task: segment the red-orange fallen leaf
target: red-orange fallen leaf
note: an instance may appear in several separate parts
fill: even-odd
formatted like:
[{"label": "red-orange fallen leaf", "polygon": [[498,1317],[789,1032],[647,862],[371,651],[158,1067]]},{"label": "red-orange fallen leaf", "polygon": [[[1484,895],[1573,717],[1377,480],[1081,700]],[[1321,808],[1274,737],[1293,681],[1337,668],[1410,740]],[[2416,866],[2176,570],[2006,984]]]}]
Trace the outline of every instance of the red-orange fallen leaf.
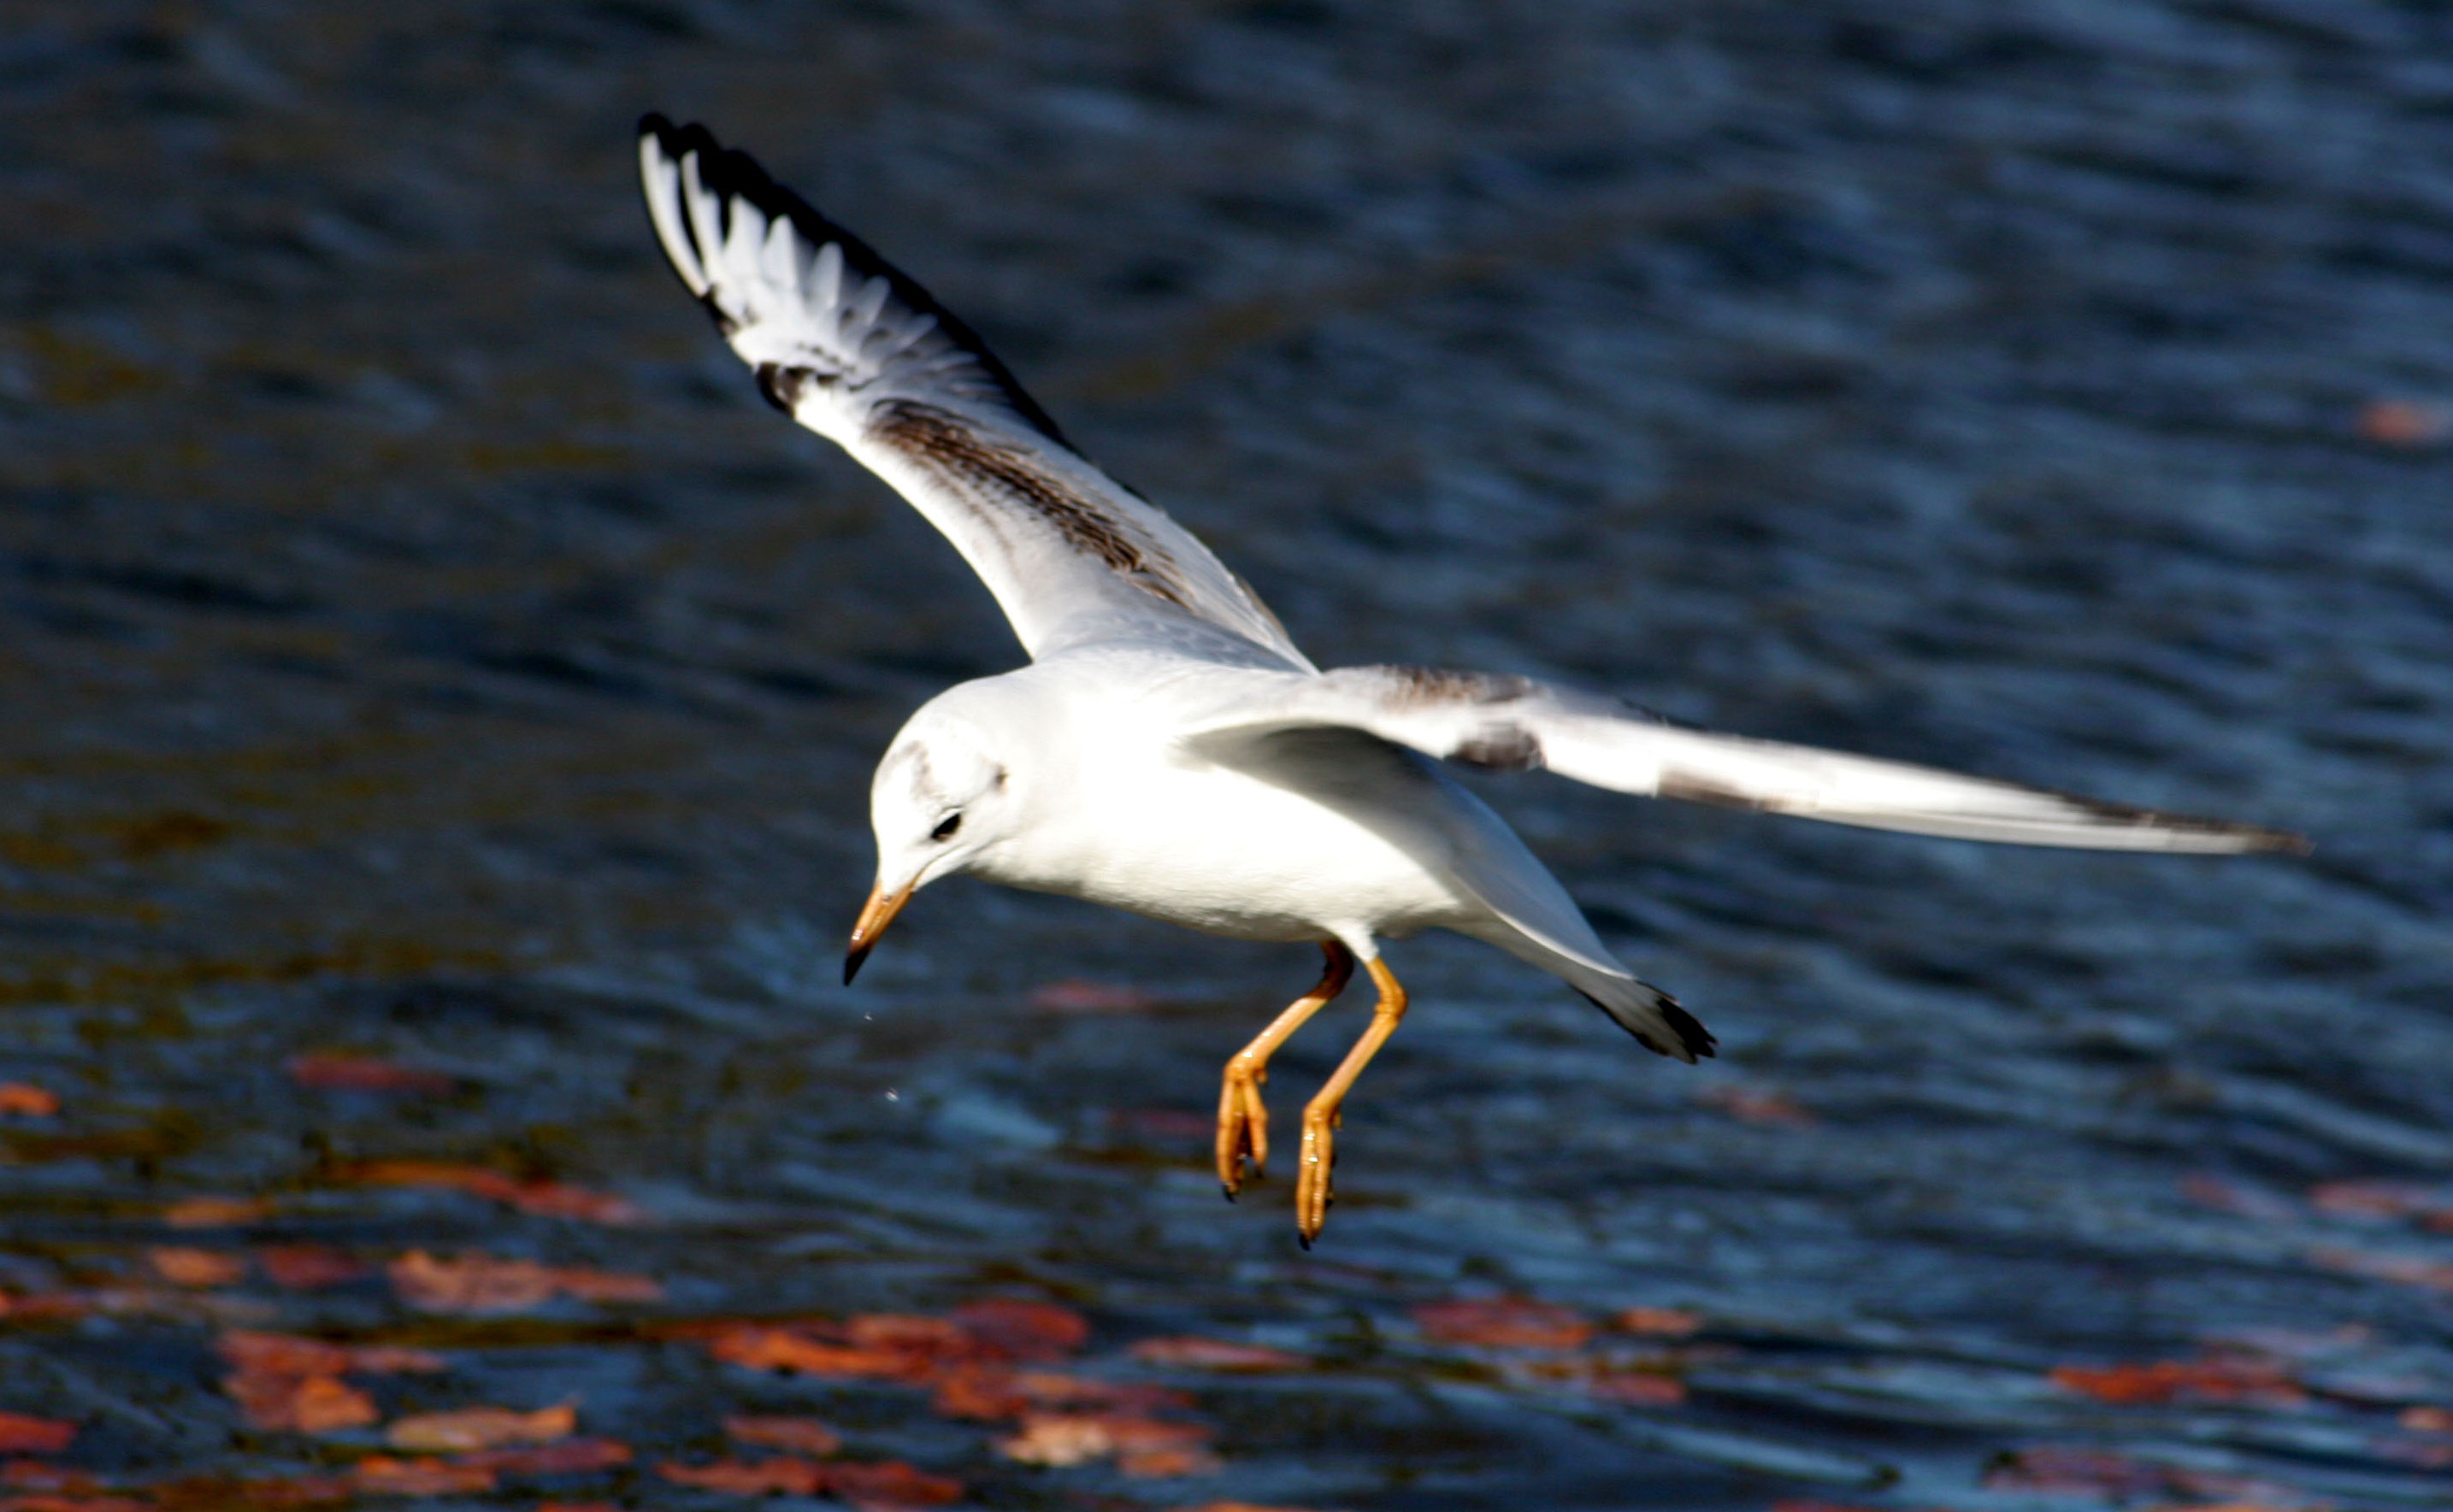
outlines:
[{"label": "red-orange fallen leaf", "polygon": [[224,1390],[238,1403],[250,1426],[261,1430],[321,1433],[370,1424],[380,1418],[371,1398],[332,1375],[281,1375],[240,1373],[224,1378]]},{"label": "red-orange fallen leaf", "polygon": [[[2287,1488],[2245,1478],[2212,1474],[2129,1457],[2107,1450],[2073,1446],[2043,1445],[2017,1451],[1986,1472],[1983,1483],[1987,1489],[2029,1492],[2062,1496],[2086,1496],[2126,1503],[2149,1497],[2177,1496],[2203,1502],[2224,1500],[2226,1504],[2302,1507],[2308,1503]],[[2215,1507],[2192,1506],[2188,1512],[2216,1512]]]},{"label": "red-orange fallen leaf", "polygon": [[1143,1011],[1159,1005],[1160,999],[1130,987],[1078,979],[1065,979],[1041,985],[1031,990],[1027,1001],[1029,1007],[1041,1011],[1080,1013],[1119,1013]]},{"label": "red-orange fallen leaf", "polygon": [[1015,1361],[1034,1363],[1057,1360],[1080,1350],[1089,1339],[1089,1322],[1077,1311],[1050,1303],[1022,1299],[993,1298],[968,1303],[955,1309],[952,1318],[983,1349]]},{"label": "red-orange fallen leaf", "polygon": [[170,1204],[164,1210],[163,1219],[168,1225],[180,1228],[240,1226],[255,1223],[270,1215],[274,1204],[267,1198],[239,1198],[202,1196],[184,1199]]},{"label": "red-orange fallen leaf", "polygon": [[1622,1310],[1611,1321],[1611,1326],[1622,1331],[1649,1337],[1679,1338],[1690,1337],[1701,1330],[1703,1323],[1701,1316],[1692,1310],[1667,1307],[1633,1306]]},{"label": "red-orange fallen leaf", "polygon": [[455,1260],[441,1260],[422,1250],[397,1257],[387,1267],[388,1276],[404,1300],[420,1309],[441,1312],[491,1313],[519,1311],[543,1304],[556,1294],[552,1269],[528,1261],[501,1261],[467,1254]]},{"label": "red-orange fallen leaf", "polygon": [[2429,1221],[2453,1214],[2453,1193],[2442,1187],[2388,1181],[2346,1181],[2323,1184],[2311,1189],[2308,1199],[2319,1210],[2337,1215],[2386,1219],[2412,1218]]},{"label": "red-orange fallen leaf", "polygon": [[78,1294],[59,1292],[32,1293],[10,1293],[0,1290],[0,1317],[27,1320],[72,1317],[93,1310],[90,1299]]},{"label": "red-orange fallen leaf", "polygon": [[819,1495],[827,1483],[823,1467],[811,1461],[780,1456],[756,1462],[723,1460],[697,1466],[667,1462],[656,1466],[658,1475],[677,1484],[737,1495],[786,1495],[806,1497]]},{"label": "red-orange fallen leaf", "polygon": [[497,1483],[496,1472],[489,1466],[429,1459],[401,1460],[384,1456],[369,1456],[352,1466],[349,1481],[362,1493],[410,1496],[431,1496],[492,1491]]},{"label": "red-orange fallen leaf", "polygon": [[447,1369],[447,1361],[432,1352],[398,1346],[375,1345],[342,1345],[296,1336],[249,1330],[229,1330],[216,1339],[216,1350],[243,1374],[291,1375],[431,1373]]},{"label": "red-orange fallen leaf", "polygon": [[937,1376],[931,1408],[942,1416],[975,1421],[997,1421],[1016,1416],[1031,1404],[1031,1398],[1020,1389],[1013,1372],[1006,1367],[965,1364],[952,1367]]},{"label": "red-orange fallen leaf", "polygon": [[0,1498],[0,1512],[153,1512],[150,1503],[122,1497],[93,1496],[36,1492]]},{"label": "red-orange fallen leaf", "polygon": [[50,1117],[57,1114],[61,1105],[57,1095],[36,1084],[18,1082],[0,1083],[0,1116]]},{"label": "red-orange fallen leaf", "polygon": [[2453,1291],[2453,1264],[2412,1255],[2371,1252],[2337,1246],[2321,1246],[2306,1251],[2305,1259],[2318,1267],[2341,1273],[2425,1287],[2433,1290]]},{"label": "red-orange fallen leaf", "polygon": [[1167,1447],[1143,1450],[1127,1450],[1119,1453],[1116,1462],[1117,1471],[1129,1478],[1145,1479],[1180,1478],[1219,1473],[1224,1467],[1224,1462],[1213,1451],[1200,1447]]},{"label": "red-orange fallen leaf", "polygon": [[823,1459],[839,1452],[842,1442],[840,1434],[814,1417],[776,1415],[740,1415],[726,1418],[723,1427],[728,1436],[744,1442]]},{"label": "red-orange fallen leaf", "polygon": [[540,1216],[566,1218],[608,1224],[636,1224],[644,1215],[634,1204],[615,1195],[552,1182],[523,1181],[486,1167],[440,1163],[401,1161],[369,1163],[344,1168],[338,1174],[341,1179],[368,1185],[420,1186],[458,1190]]},{"label": "red-orange fallen leaf", "polygon": [[998,1454],[1015,1462],[1058,1467],[1077,1465],[1121,1454],[1205,1448],[1213,1431],[1204,1425],[1167,1422],[1127,1413],[1073,1412],[1026,1412],[1017,1434],[996,1442]]},{"label": "red-orange fallen leaf", "polygon": [[2378,399],[2363,406],[2355,416],[2354,428],[2363,439],[2383,446],[2414,449],[2434,446],[2453,436],[2453,410],[2430,402],[2407,399]]},{"label": "red-orange fallen leaf", "polygon": [[961,1500],[966,1490],[961,1481],[922,1471],[902,1461],[869,1462],[834,1462],[821,1467],[824,1486],[828,1493],[860,1512],[903,1512],[907,1509],[942,1505]]},{"label": "red-orange fallen leaf", "polygon": [[1270,1372],[1306,1369],[1312,1363],[1304,1356],[1266,1346],[1188,1336],[1150,1338],[1137,1343],[1128,1350],[1131,1357],[1144,1363],[1165,1366],[1199,1368],[1231,1372]]},{"label": "red-orange fallen leaf", "polygon": [[975,1345],[972,1336],[960,1324],[950,1320],[917,1314],[876,1313],[852,1315],[843,1324],[844,1335],[854,1347],[933,1357],[951,1358],[971,1354]]},{"label": "red-orange fallen leaf", "polygon": [[66,1451],[78,1432],[78,1426],[72,1422],[10,1412],[0,1412],[0,1453],[56,1454]]},{"label": "red-orange fallen leaf", "polygon": [[479,1406],[403,1417],[389,1425],[385,1441],[390,1447],[422,1452],[459,1452],[494,1448],[506,1445],[546,1443],[569,1437],[576,1429],[575,1408],[568,1403],[527,1412],[493,1406]]},{"label": "red-orange fallen leaf", "polygon": [[479,1465],[509,1477],[540,1477],[589,1473],[629,1464],[634,1455],[628,1444],[608,1438],[576,1438],[539,1447],[497,1448],[452,1456],[454,1464]]},{"label": "red-orange fallen leaf", "polygon": [[2164,1362],[2099,1367],[2061,1366],[2048,1372],[2055,1385],[2116,1405],[2155,1404],[2184,1399],[2261,1403],[2271,1405],[2290,1405],[2305,1401],[2305,1391],[2272,1363],[2249,1359],[2217,1357],[2198,1362]]},{"label": "red-orange fallen leaf", "polygon": [[2267,1222],[2288,1221],[2302,1216],[2296,1203],[2264,1189],[2225,1177],[2201,1173],[2185,1177],[2180,1184],[2183,1195],[2201,1205],[2238,1216]]},{"label": "red-orange fallen leaf", "polygon": [[1411,1316],[1426,1337],[1438,1342],[1492,1347],[1564,1350],[1581,1347],[1594,1332],[1592,1323],[1568,1308],[1523,1298],[1494,1298],[1432,1303],[1415,1307]]},{"label": "red-orange fallen leaf", "polygon": [[1192,1399],[1177,1390],[1148,1383],[1112,1382],[1046,1371],[1021,1371],[1012,1377],[1013,1386],[1035,1405],[1050,1407],[1090,1407],[1139,1414],[1169,1409],[1190,1409]]},{"label": "red-orange fallen leaf", "polygon": [[2439,1407],[2423,1405],[2406,1408],[2399,1416],[2398,1421],[2401,1426],[2415,1431],[2453,1435],[2453,1411]]},{"label": "red-orange fallen leaf", "polygon": [[284,1063],[285,1071],[295,1084],[308,1088],[416,1095],[438,1095],[450,1092],[456,1086],[452,1078],[438,1072],[404,1066],[370,1056],[335,1052],[296,1054]]},{"label": "red-orange fallen leaf", "polygon": [[469,1253],[448,1261],[420,1250],[398,1257],[386,1269],[402,1299],[426,1311],[481,1314],[513,1312],[534,1307],[560,1294],[598,1303],[649,1303],[663,1299],[662,1285],[649,1277],[604,1272],[583,1267],[551,1267],[525,1260],[504,1260]]},{"label": "red-orange fallen leaf", "polygon": [[206,1508],[234,1507],[255,1509],[286,1508],[351,1500],[359,1493],[346,1478],[321,1475],[236,1481],[215,1477],[197,1477],[176,1482],[157,1483],[150,1488],[162,1506],[173,1508],[195,1506]]},{"label": "red-orange fallen leaf", "polygon": [[255,1250],[256,1261],[274,1284],[292,1289],[310,1289],[355,1281],[369,1274],[369,1266],[337,1249],[318,1244],[268,1245]]},{"label": "red-orange fallen leaf", "polygon": [[1786,1093],[1771,1089],[1726,1084],[1708,1085],[1696,1094],[1696,1101],[1746,1123],[1785,1127],[1807,1127],[1818,1123],[1814,1115]]},{"label": "red-orange fallen leaf", "polygon": [[827,1376],[916,1380],[926,1378],[927,1362],[901,1352],[849,1347],[810,1337],[808,1333],[792,1325],[728,1324],[707,1341],[708,1352],[718,1360],[753,1368]]},{"label": "red-orange fallen leaf", "polygon": [[1604,1370],[1591,1376],[1588,1388],[1596,1397],[1629,1405],[1654,1407],[1678,1406],[1687,1400],[1687,1391],[1684,1383],[1676,1377],[1654,1372]]},{"label": "red-orange fallen leaf", "polygon": [[248,1266],[244,1257],[227,1252],[189,1247],[156,1246],[147,1252],[148,1264],[160,1278],[177,1285],[199,1288],[230,1285],[243,1279]]},{"label": "red-orange fallen leaf", "polygon": [[65,1492],[81,1494],[99,1491],[102,1482],[90,1472],[34,1460],[12,1460],[0,1464],[0,1483],[18,1490]]}]

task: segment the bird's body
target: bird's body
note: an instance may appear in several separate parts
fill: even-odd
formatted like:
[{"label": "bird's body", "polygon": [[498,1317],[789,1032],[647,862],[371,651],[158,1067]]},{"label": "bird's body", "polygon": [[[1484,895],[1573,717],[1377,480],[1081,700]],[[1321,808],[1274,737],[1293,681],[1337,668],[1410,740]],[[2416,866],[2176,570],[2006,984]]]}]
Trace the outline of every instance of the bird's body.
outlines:
[{"label": "bird's body", "polygon": [[1487,942],[1567,982],[1652,1050],[1691,1063],[1715,1044],[1695,1018],[1615,960],[1562,887],[1498,816],[1440,768],[1443,760],[1499,769],[1543,768],[1615,790],[1963,839],[2154,851],[2230,852],[2295,846],[2294,838],[2248,826],[2169,815],[1893,762],[1691,729],[1619,703],[1514,676],[1402,666],[1317,669],[1257,596],[1187,530],[1087,461],[970,331],[908,278],[709,133],[649,117],[641,126],[642,178],[658,241],[774,408],[841,445],[916,506],[979,571],[1032,659],[1027,667],[952,687],[915,713],[880,763],[870,799],[880,855],[876,885],[855,930],[846,978],[918,888],[951,872],[1087,900],[1233,939],[1320,943],[1328,959],[1322,981],[1226,1064],[1216,1159],[1229,1196],[1268,1150],[1260,1089],[1271,1053],[1366,965],[1380,993],[1372,1024],[1305,1113],[1296,1208],[1306,1243],[1325,1221],[1334,1133],[1346,1091],[1404,1015],[1406,999],[1377,944],[1437,926]]},{"label": "bird's body", "polygon": [[1595,935],[1564,889],[1497,814],[1423,754],[1349,727],[1300,727],[1234,742],[1187,743],[1180,735],[1242,677],[1264,682],[1275,674],[1200,662],[1193,677],[1181,654],[1088,648],[950,689],[936,707],[993,731],[997,746],[1030,748],[1038,758],[1009,776],[1018,822],[965,869],[990,882],[1083,899],[1230,939],[1291,943],[1335,939],[1368,960],[1374,942],[1442,927],[1486,941],[1632,1010],[1645,990]]}]

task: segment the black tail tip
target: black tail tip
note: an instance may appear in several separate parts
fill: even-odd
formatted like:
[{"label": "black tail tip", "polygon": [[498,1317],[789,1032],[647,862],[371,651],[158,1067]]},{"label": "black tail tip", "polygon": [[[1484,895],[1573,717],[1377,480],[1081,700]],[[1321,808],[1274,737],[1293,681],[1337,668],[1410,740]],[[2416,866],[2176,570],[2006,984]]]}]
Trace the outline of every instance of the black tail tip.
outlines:
[{"label": "black tail tip", "polygon": [[1717,1058],[1717,1040],[1700,1021],[1673,1000],[1664,995],[1660,1006],[1663,1017],[1679,1036],[1683,1045],[1691,1055],[1701,1058]]},{"label": "black tail tip", "polygon": [[[1665,993],[1651,988],[1657,999],[1656,1007],[1662,1019],[1677,1036],[1685,1054],[1681,1059],[1716,1058],[1717,1040],[1696,1018]],[[1675,1056],[1679,1053],[1659,1043],[1649,1034],[1594,995],[1578,987],[1579,993],[1657,1055]]]}]

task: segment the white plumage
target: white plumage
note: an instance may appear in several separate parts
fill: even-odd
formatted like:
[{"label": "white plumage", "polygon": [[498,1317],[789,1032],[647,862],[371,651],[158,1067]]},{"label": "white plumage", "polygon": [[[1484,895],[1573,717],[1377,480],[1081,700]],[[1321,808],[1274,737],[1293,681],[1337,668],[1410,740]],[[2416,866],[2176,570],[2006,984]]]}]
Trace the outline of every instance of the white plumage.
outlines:
[{"label": "white plumage", "polygon": [[1268,1054],[1344,983],[1355,961],[1367,963],[1383,995],[1373,1027],[1306,1112],[1297,1216],[1306,1243],[1325,1218],[1332,1133],[1345,1092],[1402,1013],[1405,996],[1379,958],[1377,940],[1441,926],[1486,941],[1567,981],[1654,1050],[1690,1062],[1714,1046],[1700,1023],[1613,958],[1560,885],[1499,818],[1443,771],[1438,761],[1546,769],[1604,787],[1931,835],[2093,848],[2224,853],[2297,846],[2295,838],[2254,826],[2162,814],[1899,763],[1692,729],[1614,702],[1507,676],[1386,666],[1318,671],[1253,592],[1187,530],[1085,460],[967,328],[875,253],[704,130],[650,116],[641,126],[642,178],[655,231],[674,268],[779,409],[842,446],[920,508],[981,575],[1011,623],[1032,665],[949,689],[913,716],[880,764],[871,797],[881,865],[847,974],[916,889],[953,871],[1087,899],[1233,938],[1325,943],[1328,975],[1229,1065],[1222,1096],[1218,1166],[1229,1194],[1267,1149],[1258,1088]]}]

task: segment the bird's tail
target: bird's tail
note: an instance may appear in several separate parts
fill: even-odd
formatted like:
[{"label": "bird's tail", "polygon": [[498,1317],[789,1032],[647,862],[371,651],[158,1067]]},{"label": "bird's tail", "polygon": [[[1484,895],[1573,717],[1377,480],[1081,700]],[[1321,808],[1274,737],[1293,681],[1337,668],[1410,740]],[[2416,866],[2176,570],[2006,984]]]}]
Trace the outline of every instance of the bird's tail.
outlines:
[{"label": "bird's tail", "polygon": [[1633,977],[1614,977],[1580,971],[1568,979],[1581,994],[1650,1050],[1688,1063],[1716,1056],[1716,1039],[1700,1021],[1665,993]]},{"label": "bird's tail", "polygon": [[1499,913],[1488,926],[1465,930],[1564,980],[1648,1049],[1688,1064],[1716,1055],[1717,1041],[1699,1020],[1665,993],[1638,979],[1608,956],[1598,939],[1587,939],[1587,948],[1579,949],[1529,925],[1525,920]]}]

